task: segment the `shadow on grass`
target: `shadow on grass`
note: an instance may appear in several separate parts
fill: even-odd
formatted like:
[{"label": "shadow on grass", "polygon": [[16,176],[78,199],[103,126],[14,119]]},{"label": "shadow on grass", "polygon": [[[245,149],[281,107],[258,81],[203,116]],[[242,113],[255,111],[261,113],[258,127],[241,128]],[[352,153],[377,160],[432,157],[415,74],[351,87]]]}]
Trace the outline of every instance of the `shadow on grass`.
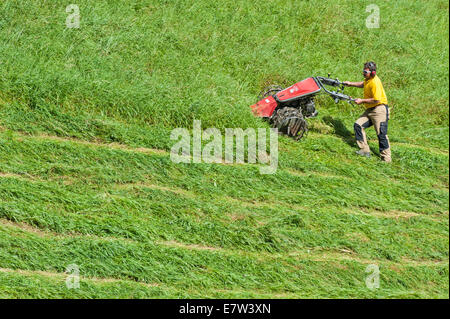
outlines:
[{"label": "shadow on grass", "polygon": [[[333,127],[336,135],[340,136],[344,142],[345,141],[348,145],[357,149],[357,145],[355,141],[354,133],[353,132],[348,130],[340,119],[335,119],[330,116],[325,116],[323,119],[324,123],[328,125]],[[369,146],[373,154],[379,156],[379,151],[377,147]]]},{"label": "shadow on grass", "polygon": [[356,142],[354,141],[354,137],[353,132],[352,132],[348,130],[340,119],[336,119],[330,116],[325,116],[323,119],[324,123],[328,125],[333,127],[336,134],[340,137],[348,144],[353,147],[356,146]]}]

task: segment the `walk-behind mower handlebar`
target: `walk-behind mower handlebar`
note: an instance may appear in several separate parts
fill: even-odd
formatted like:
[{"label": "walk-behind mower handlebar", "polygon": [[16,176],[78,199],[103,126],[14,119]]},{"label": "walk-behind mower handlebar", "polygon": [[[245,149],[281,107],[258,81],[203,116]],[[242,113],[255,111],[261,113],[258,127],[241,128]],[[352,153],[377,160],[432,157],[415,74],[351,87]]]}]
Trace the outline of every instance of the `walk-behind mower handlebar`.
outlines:
[{"label": "walk-behind mower handlebar", "polygon": [[[319,86],[329,95],[333,98],[337,104],[340,100],[344,100],[350,103],[356,100],[347,95],[343,93],[344,87],[345,86],[343,82],[338,80],[337,78],[335,79],[327,78],[319,76],[315,78]],[[331,91],[326,88],[325,85],[326,85],[339,88],[335,91]]]},{"label": "walk-behind mower handlebar", "polygon": [[335,87],[339,87],[339,86],[343,85],[343,83],[337,79],[326,78],[324,77],[319,76],[315,78],[318,79],[323,86],[323,84]]},{"label": "walk-behind mower handlebar", "polygon": [[344,100],[350,103],[355,101],[355,99],[345,94],[338,92],[326,92],[329,93],[332,98],[334,98],[334,99],[337,104],[340,100]]}]

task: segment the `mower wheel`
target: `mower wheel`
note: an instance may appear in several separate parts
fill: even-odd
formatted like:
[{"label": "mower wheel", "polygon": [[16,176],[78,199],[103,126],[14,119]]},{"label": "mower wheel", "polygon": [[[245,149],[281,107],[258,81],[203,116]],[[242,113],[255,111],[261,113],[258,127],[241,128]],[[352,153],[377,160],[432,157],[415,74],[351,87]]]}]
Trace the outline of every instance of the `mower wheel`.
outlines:
[{"label": "mower wheel", "polygon": [[277,128],[279,132],[287,135],[294,138],[296,140],[300,140],[304,136],[308,129],[307,123],[302,114],[300,109],[291,107],[285,107],[276,111],[276,113],[270,118],[270,122],[272,126]]}]

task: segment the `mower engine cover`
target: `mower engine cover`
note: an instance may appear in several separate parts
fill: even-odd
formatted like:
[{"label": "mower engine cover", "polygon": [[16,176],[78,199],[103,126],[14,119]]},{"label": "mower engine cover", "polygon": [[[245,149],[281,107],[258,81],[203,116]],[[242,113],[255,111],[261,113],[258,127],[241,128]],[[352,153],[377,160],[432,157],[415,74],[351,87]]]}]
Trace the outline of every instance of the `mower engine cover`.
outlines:
[{"label": "mower engine cover", "polygon": [[279,102],[287,102],[291,101],[296,100],[302,97],[319,92],[322,89],[318,85],[313,77],[310,77],[291,86],[275,94],[275,99]]}]

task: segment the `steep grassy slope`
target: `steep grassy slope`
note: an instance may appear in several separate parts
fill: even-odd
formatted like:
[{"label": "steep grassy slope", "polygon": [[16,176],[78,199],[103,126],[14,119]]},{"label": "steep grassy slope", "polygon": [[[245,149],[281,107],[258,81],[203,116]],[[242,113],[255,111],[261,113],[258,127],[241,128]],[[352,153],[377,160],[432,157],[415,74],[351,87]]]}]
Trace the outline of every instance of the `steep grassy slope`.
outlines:
[{"label": "steep grassy slope", "polygon": [[[411,297],[448,297],[449,280],[448,175],[448,2],[431,0],[425,4],[406,1],[380,2],[380,29],[366,29],[366,1],[274,2],[223,1],[216,5],[207,1],[77,1],[81,11],[81,28],[66,29],[66,1],[6,1],[0,6],[0,297],[139,297],[162,298],[187,297],[253,297],[276,298],[323,297]],[[318,98],[319,118],[310,121],[311,133],[299,143],[280,136],[278,172],[273,175],[259,175],[259,165],[173,164],[169,156],[171,130],[176,127],[190,128],[194,119],[202,120],[203,127],[268,127],[247,110],[261,88],[272,82],[288,85],[309,76],[332,74],[342,79],[359,80],[363,61],[375,59],[393,111],[389,131],[394,162],[388,166],[376,158],[362,159],[355,157],[351,125],[362,109],[345,104],[336,105],[326,97]],[[80,265],[81,289],[66,289],[66,265]],[[380,288],[371,290],[365,286],[367,264],[380,266]],[[368,132],[372,148],[378,149],[374,130]],[[362,93],[356,89],[348,89],[353,96]]]}]

